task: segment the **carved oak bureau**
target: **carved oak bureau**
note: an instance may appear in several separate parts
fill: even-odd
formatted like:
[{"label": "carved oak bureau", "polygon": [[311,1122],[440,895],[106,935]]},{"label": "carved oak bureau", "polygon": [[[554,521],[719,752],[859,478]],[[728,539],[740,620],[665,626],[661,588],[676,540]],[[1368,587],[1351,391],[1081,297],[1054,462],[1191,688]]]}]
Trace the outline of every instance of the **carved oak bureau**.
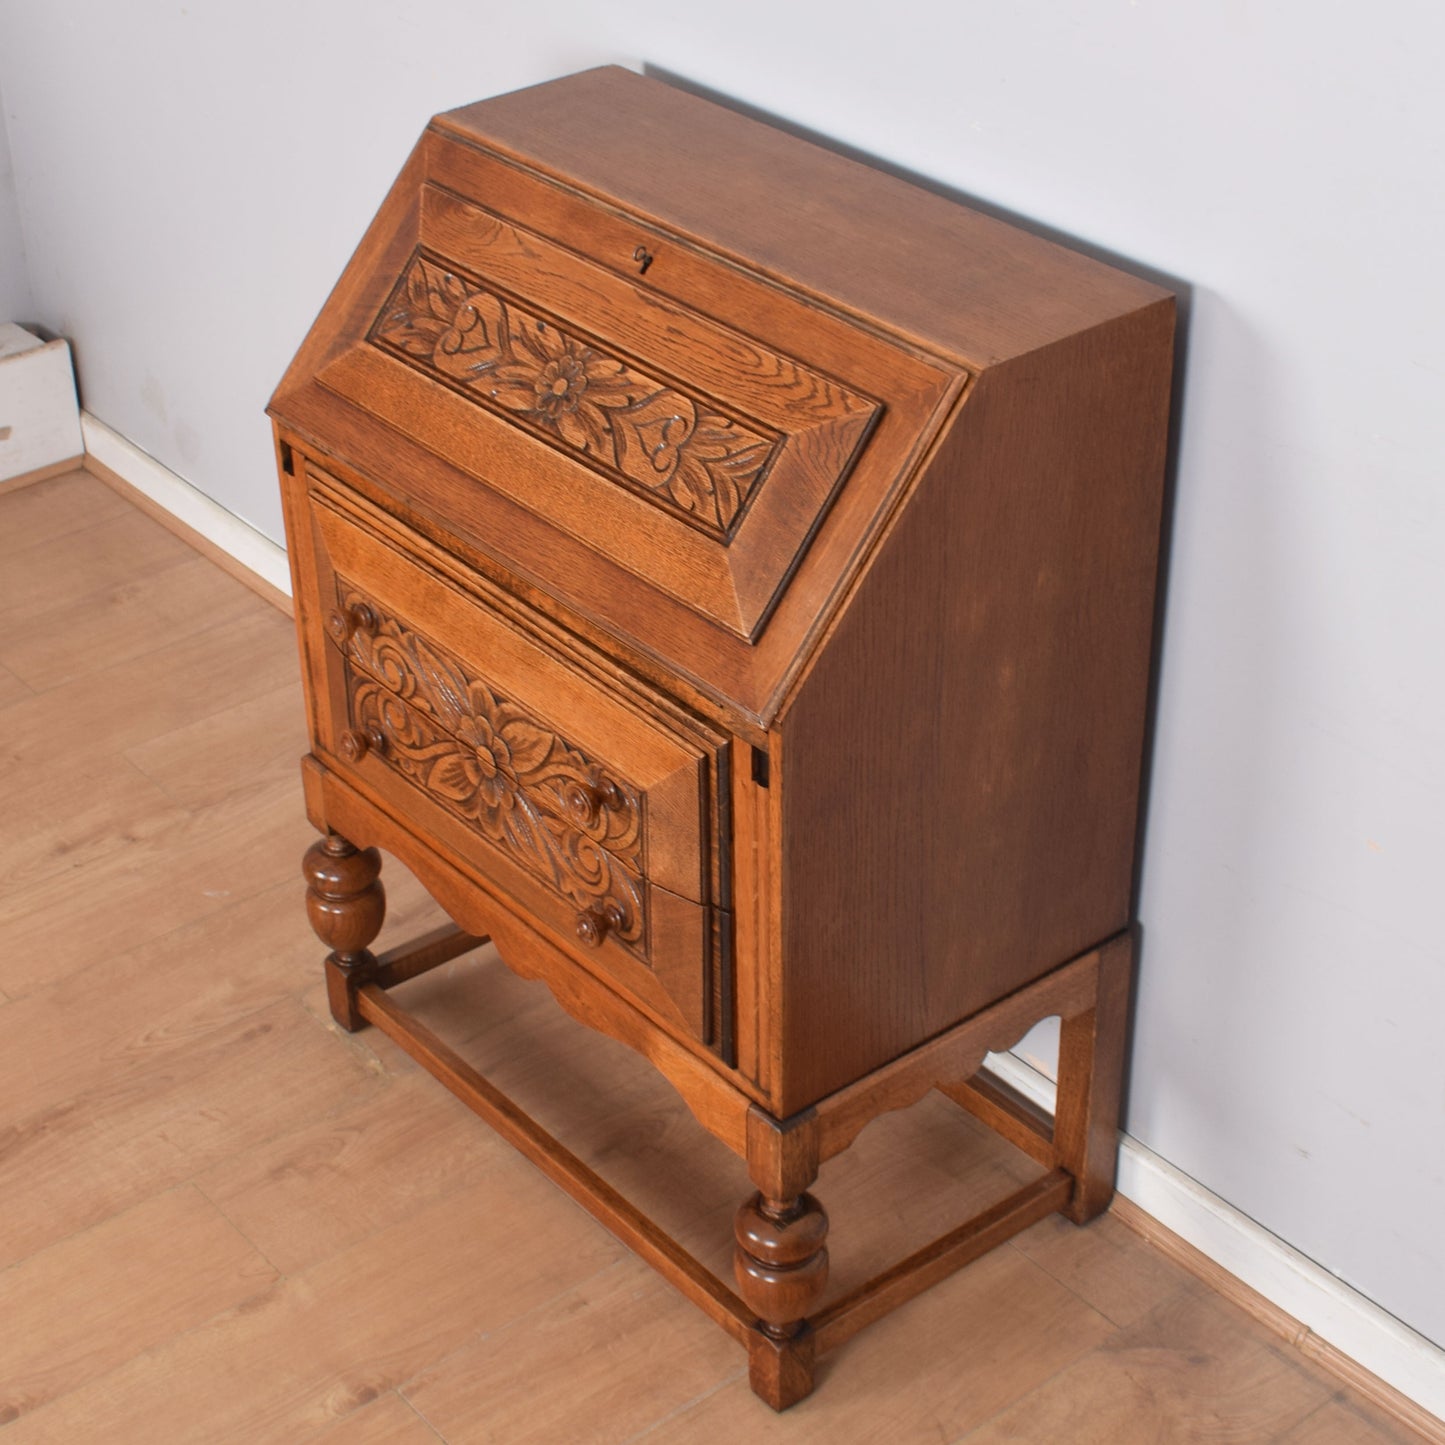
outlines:
[{"label": "carved oak bureau", "polygon": [[[422,137],[271,401],[312,730],[303,772],[309,815],[324,837],[306,855],[309,918],[326,944],[330,1007],[344,1028],[383,1028],[749,1349],[753,1388],[778,1409],[809,1392],[815,1355],[1054,1209],[1082,1223],[1110,1202],[1132,953],[1130,916],[1172,350],[1173,298],[1154,286],[662,83],[607,68],[439,115]],[[545,982],[570,1014],[645,1054],[706,1128],[744,1159],[757,1191],[736,1215],[736,1281],[719,1280],[415,1019],[389,989],[490,939],[512,969]],[[870,1121],[937,1088],[1039,1161],[1036,1180],[865,1285],[827,1301],[827,1213],[808,1187]],[[980,1066],[1047,1015],[1062,1017],[1058,1111],[1042,1116]],[[370,951],[384,914],[378,848],[407,864],[457,924],[378,958]]]}]

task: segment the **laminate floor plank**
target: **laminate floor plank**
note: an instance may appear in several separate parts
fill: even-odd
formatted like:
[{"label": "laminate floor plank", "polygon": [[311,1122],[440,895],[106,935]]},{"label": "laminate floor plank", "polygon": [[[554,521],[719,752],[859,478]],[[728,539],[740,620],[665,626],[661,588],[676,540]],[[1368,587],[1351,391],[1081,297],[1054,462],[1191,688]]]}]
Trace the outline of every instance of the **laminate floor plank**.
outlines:
[{"label": "laminate floor plank", "polygon": [[0,558],[85,528],[111,517],[137,514],[136,509],[114,490],[83,470],[76,470],[0,494]]},{"label": "laminate floor plank", "polygon": [[195,562],[196,552],[177,536],[138,511],[128,510],[90,523],[83,528],[7,553],[0,564],[0,623],[6,631],[25,629],[30,623],[48,613],[100,597],[177,566]]},{"label": "laminate floor plank", "polygon": [[[329,1019],[320,967],[323,950],[305,923],[298,861],[310,841],[296,769],[304,728],[292,623],[205,561],[178,553],[108,487],[74,473],[0,495],[0,593],[26,620],[0,637],[0,786],[7,800],[0,861],[0,1269],[0,1432],[0,1445],[81,1441],[411,1445],[496,1441],[857,1441],[1281,1442],[1285,1445],[1406,1445],[1413,1437],[1108,1216],[1085,1231],[1048,1219],[862,1333],[821,1365],[821,1392],[779,1418],[750,1394],[743,1352],[373,1029],[349,1036]],[[629,1050],[572,1023],[542,985],[516,979],[487,947],[402,986],[408,1006],[721,1274],[729,1273],[731,1211],[749,1187],[741,1164],[697,1126],[668,1085]],[[831,1215],[834,1294],[1032,1176],[1036,1167],[939,1096],[872,1124],[816,1186]],[[388,860],[384,949],[440,922],[440,911],[410,875]]]},{"label": "laminate floor plank", "polygon": [[[105,592],[83,596],[49,610],[22,629],[0,635],[0,661],[35,691],[44,691],[114,663],[148,655],[167,644],[269,605],[204,558],[194,557],[162,571],[119,584]],[[170,680],[158,672],[152,685],[163,686]]]},{"label": "laminate floor plank", "polygon": [[33,696],[33,691],[12,672],[0,665],[0,710],[6,709],[26,698]]},{"label": "laminate floor plank", "polygon": [[1129,1326],[1177,1292],[1192,1286],[1193,1278],[1180,1266],[1171,1262],[1110,1213],[1081,1230],[1058,1215],[1049,1216],[1014,1238],[1012,1244],[1116,1325]]},{"label": "laminate floor plank", "polygon": [[229,708],[184,725],[126,751],[125,758],[177,803],[188,808],[204,807],[222,800],[238,790],[280,782],[298,786],[298,759],[307,751],[307,731],[298,678],[292,678],[280,687],[243,700]]},{"label": "laminate floor plank", "polygon": [[0,1158],[0,1264],[14,1263],[204,1170],[226,1156],[385,1088],[386,1075],[334,1046],[332,1036],[291,999],[239,1017],[230,1027],[206,1032],[183,1050],[162,1050],[150,1064],[112,1075],[98,1067],[90,1081],[63,1101],[28,1109],[22,1104],[9,1106]]},{"label": "laminate floor plank", "polygon": [[510,1146],[479,1125],[474,1115],[421,1071],[414,1071],[350,1108],[234,1153],[196,1177],[196,1185],[274,1263],[287,1274],[302,1271],[337,1252],[422,1212],[432,1200],[478,1184],[507,1161]]},{"label": "laminate floor plank", "polygon": [[61,761],[77,761],[99,750],[115,755],[286,685],[295,685],[300,708],[294,630],[289,621],[271,608],[259,608],[213,624],[202,614],[194,631],[45,691],[15,700],[6,709],[0,736],[0,777],[12,777],[19,771],[53,771]]},{"label": "laminate floor plank", "polygon": [[[140,1070],[184,1068],[187,1055],[213,1036],[235,1030],[244,1020],[266,1008],[292,1001],[297,977],[316,965],[316,949],[310,936],[298,937],[290,913],[301,890],[297,883],[287,882],[244,898],[197,921],[125,952],[99,954],[87,967],[16,1002],[4,1050],[0,1050],[0,1094],[12,1119],[60,1106],[83,1092],[125,1081]],[[240,938],[246,940],[251,956],[245,970],[209,966]]]},{"label": "laminate floor plank", "polygon": [[[735,1344],[641,1261],[627,1257],[499,1331],[479,1336],[402,1388],[404,1396],[450,1445],[620,1445],[723,1385],[746,1376],[746,1360]],[[566,1389],[518,1389],[519,1382],[566,1380]],[[753,1435],[753,1411],[749,1408],[743,1436]]]},{"label": "laminate floor plank", "polygon": [[305,1437],[307,1445],[436,1445],[441,1438],[397,1392],[389,1390],[335,1423]]},{"label": "laminate floor plank", "polygon": [[298,861],[313,834],[302,813],[298,786],[285,782],[234,795],[205,809],[177,812],[164,826],[137,826],[130,842],[95,859],[85,873],[85,887],[78,887],[75,873],[49,876],[8,895],[0,914],[10,947],[0,958],[0,987],[17,997],[88,965],[121,939],[126,946],[138,946],[285,879],[298,877]]},{"label": "laminate floor plank", "polygon": [[[598,1229],[579,1229],[580,1211],[519,1157],[513,1155],[480,1184],[438,1200],[408,1220],[332,1256],[312,1269],[282,1279],[261,1296],[159,1346],[14,1423],[4,1445],[75,1440],[253,1442],[304,1441],[450,1355],[474,1333],[499,1329],[621,1258],[621,1247]],[[486,1222],[506,1220],[501,1231]]]},{"label": "laminate floor plank", "polygon": [[1173,1297],[1128,1328],[1119,1331],[1061,1373],[965,1437],[968,1445],[1068,1439],[1075,1445],[1114,1445],[1121,1440],[1166,1440],[1176,1445],[1251,1445],[1276,1440],[1299,1425],[1331,1396],[1331,1388],[1266,1328],[1200,1284]]},{"label": "laminate floor plank", "polygon": [[72,1236],[0,1274],[0,1297],[11,1320],[24,1319],[27,1328],[0,1330],[0,1426],[102,1375],[150,1347],[248,1299],[275,1282],[276,1272],[194,1188],[183,1186],[153,1198],[88,1230]]},{"label": "laminate floor plank", "polygon": [[6,915],[27,889],[59,874],[82,874],[108,856],[132,846],[140,839],[166,833],[187,816],[171,797],[131,763],[110,753],[96,752],[57,772],[29,773],[11,779],[5,791],[4,828],[0,835],[0,878],[4,879],[0,917]]},{"label": "laminate floor plank", "polygon": [[1410,1445],[1417,1437],[1364,1401],[1352,1398],[1347,1390],[1330,1400],[1279,1439],[1279,1445]]}]

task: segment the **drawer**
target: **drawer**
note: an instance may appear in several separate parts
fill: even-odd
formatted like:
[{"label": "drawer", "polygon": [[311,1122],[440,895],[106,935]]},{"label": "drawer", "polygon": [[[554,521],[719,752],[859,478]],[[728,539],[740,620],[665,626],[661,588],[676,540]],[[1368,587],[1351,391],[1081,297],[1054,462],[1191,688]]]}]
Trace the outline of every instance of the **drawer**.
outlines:
[{"label": "drawer", "polygon": [[[708,816],[709,762],[715,763],[718,743],[681,734],[676,727],[608,689],[480,595],[441,576],[318,498],[311,507],[319,563],[322,619],[342,616],[340,647],[355,664],[455,735],[487,748],[502,770],[524,784],[657,884],[696,901],[708,901],[706,872],[712,844]],[[370,608],[375,627],[356,627],[347,609]],[[601,672],[616,670],[597,659]]]},{"label": "drawer", "polygon": [[339,753],[353,765],[370,753],[418,789],[433,805],[454,814],[515,865],[527,870],[572,907],[571,927],[581,941],[593,947],[610,937],[645,960],[650,953],[642,876],[554,807],[549,795],[527,787],[496,762],[510,727],[501,724],[496,733],[464,740],[447,732],[434,718],[414,708],[376,680],[347,667],[347,726],[336,741]]},{"label": "drawer", "polygon": [[727,743],[700,725],[691,728],[664,699],[651,699],[604,660],[564,654],[542,624],[530,628],[516,609],[422,560],[420,539],[380,534],[323,483],[308,496],[316,594],[308,643],[318,749],[340,773],[355,778],[407,825],[443,842],[470,870],[519,900],[592,968],[708,1041],[717,1031],[724,959],[713,943],[726,902],[722,800],[726,795]]},{"label": "drawer", "polygon": [[[651,813],[640,790],[611,767],[591,760],[552,726],[517,703],[405,619],[401,619],[338,573],[337,596],[327,616],[327,631],[355,667],[375,682],[372,689],[358,688],[348,668],[351,723],[356,728],[380,724],[387,693],[407,705],[408,720],[397,714],[397,727],[415,742],[406,750],[407,774],[423,779],[430,792],[477,815],[515,801],[521,812],[507,823],[515,832],[515,852],[542,849],[545,835],[576,835],[634,872],[647,872],[646,826]],[[678,832],[665,840],[654,874],[663,885],[693,898],[701,898],[697,853],[700,833],[663,814],[661,824]],[[447,738],[456,745],[448,752],[441,747]],[[364,699],[367,717],[356,710]],[[500,822],[490,835],[502,837]],[[545,830],[534,819],[548,819]]]}]

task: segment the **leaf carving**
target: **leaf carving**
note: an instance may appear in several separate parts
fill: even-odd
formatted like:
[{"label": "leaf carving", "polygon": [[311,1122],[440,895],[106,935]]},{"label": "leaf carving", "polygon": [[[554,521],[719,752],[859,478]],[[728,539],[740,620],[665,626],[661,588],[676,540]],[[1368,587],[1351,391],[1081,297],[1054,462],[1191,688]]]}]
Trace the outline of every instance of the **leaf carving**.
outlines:
[{"label": "leaf carving", "polygon": [[470,824],[486,839],[581,910],[612,910],[620,921],[612,935],[638,953],[647,953],[644,902],[639,882],[607,849],[562,817],[555,816],[515,778],[490,765],[487,757],[425,718],[378,683],[359,678],[348,670],[353,725],[365,730],[379,730],[384,742],[379,755],[387,765],[422,789],[433,800]]},{"label": "leaf carving", "polygon": [[501,735],[506,745],[513,765],[519,777],[537,772],[545,763],[552,749],[553,737],[512,709],[513,716],[502,724]]},{"label": "leaf carving", "polygon": [[[483,791],[497,801],[508,786],[541,800],[544,809],[616,857],[627,867],[645,872],[644,800],[635,788],[469,670],[465,664],[341,577],[337,579],[337,595],[343,611],[365,606],[377,620],[374,629],[354,631],[344,648],[351,662],[381,686],[376,708],[389,696],[396,712],[387,714],[387,729],[408,740],[408,751],[416,766],[446,754],[432,781],[418,777],[428,789],[456,801]],[[569,798],[578,788],[615,791],[616,799],[588,820],[577,820],[569,808]],[[514,821],[516,846],[535,851],[531,821]],[[445,738],[464,745],[461,754],[448,753]],[[425,739],[414,730],[430,722]]]},{"label": "leaf carving", "polygon": [[610,355],[479,280],[418,252],[413,255],[370,331],[370,341],[407,358],[461,389],[466,395],[524,425],[641,490],[642,494],[725,540],[780,444],[777,438],[698,402],[629,362]]},{"label": "leaf carving", "polygon": [[403,658],[409,650],[418,665],[412,681],[419,683],[421,678],[428,680],[427,694],[433,710],[444,727],[454,733],[473,715],[467,681],[456,665],[436,652],[428,640],[414,632],[409,639],[410,647],[402,651]]},{"label": "leaf carving", "polygon": [[428,791],[438,794],[455,803],[463,802],[476,793],[480,780],[480,771],[474,762],[470,762],[458,747],[446,747],[425,776],[425,784]]}]

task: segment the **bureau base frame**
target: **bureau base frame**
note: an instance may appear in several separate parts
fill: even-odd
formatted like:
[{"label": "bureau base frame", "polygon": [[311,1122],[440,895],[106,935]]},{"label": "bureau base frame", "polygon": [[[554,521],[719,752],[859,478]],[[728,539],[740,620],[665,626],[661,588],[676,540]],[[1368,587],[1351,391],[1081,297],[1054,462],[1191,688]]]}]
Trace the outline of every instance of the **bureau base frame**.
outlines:
[{"label": "bureau base frame", "polygon": [[[909,1299],[1054,1211],[1082,1224],[1102,1212],[1112,1200],[1128,999],[1133,969],[1133,933],[1118,935],[859,1081],[786,1120],[778,1120],[725,1079],[704,1098],[664,1068],[695,1116],[744,1158],[757,1191],[737,1210],[734,1288],[721,1280],[389,995],[387,990],[492,940],[459,924],[443,927],[378,957],[369,951],[384,916],[379,854],[331,831],[305,855],[308,912],[316,932],[331,949],[325,965],[330,1011],[345,1030],[378,1027],[615,1235],[749,1350],[751,1388],[777,1411],[811,1394],[816,1360]],[[844,1151],[873,1118],[916,1102],[935,1087],[1039,1162],[1041,1176],[848,1293],[820,1307],[828,1276],[828,1215],[808,1190],[822,1161]],[[1058,1105],[1052,1119],[982,1070],[986,1053],[1012,1045],[1036,1022],[1055,1013],[1061,1017]],[[593,1026],[636,1044],[604,1019]]]}]

